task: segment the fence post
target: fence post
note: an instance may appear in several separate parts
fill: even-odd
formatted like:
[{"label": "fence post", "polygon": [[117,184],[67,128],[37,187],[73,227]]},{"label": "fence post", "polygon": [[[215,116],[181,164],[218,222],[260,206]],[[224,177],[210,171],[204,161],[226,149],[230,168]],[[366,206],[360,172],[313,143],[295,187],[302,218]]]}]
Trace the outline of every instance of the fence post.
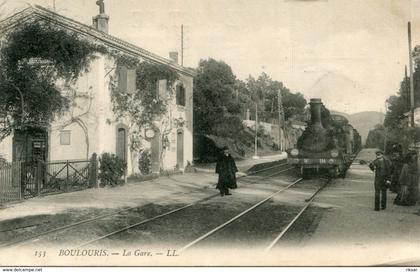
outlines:
[{"label": "fence post", "polygon": [[89,186],[92,187],[98,188],[98,171],[97,154],[95,153],[93,153],[89,164]]},{"label": "fence post", "polygon": [[40,196],[41,194],[41,181],[43,177],[42,168],[42,161],[38,160],[37,162],[36,169],[36,173],[35,177],[36,179],[36,183],[37,195]]},{"label": "fence post", "polygon": [[68,190],[69,174],[69,162],[67,159],[66,164],[66,176],[65,189],[66,193]]},{"label": "fence post", "polygon": [[12,179],[13,184],[17,186],[18,190],[18,198],[21,199],[22,197],[22,180],[21,182],[22,176],[22,162],[20,161],[15,161],[17,162],[12,162],[12,167],[13,171],[12,175],[13,175]]},{"label": "fence post", "polygon": [[20,176],[21,176],[20,180],[21,188],[20,186],[21,192],[21,198],[24,198],[25,196],[26,182],[27,162],[25,161],[21,161],[21,167]]}]

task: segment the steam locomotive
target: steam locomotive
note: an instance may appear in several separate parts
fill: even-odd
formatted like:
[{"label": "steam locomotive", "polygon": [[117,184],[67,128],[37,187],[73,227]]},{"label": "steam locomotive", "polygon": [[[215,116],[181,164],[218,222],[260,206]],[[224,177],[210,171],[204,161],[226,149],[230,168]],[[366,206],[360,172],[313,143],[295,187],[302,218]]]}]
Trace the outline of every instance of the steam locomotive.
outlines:
[{"label": "steam locomotive", "polygon": [[314,174],[326,174],[329,178],[344,177],[355,155],[361,147],[361,138],[359,133],[349,123],[347,118],[338,114],[331,114],[327,108],[322,104],[321,99],[314,98],[310,100],[310,109],[311,119],[307,127],[297,142],[297,148],[288,151],[288,163],[295,166],[300,172],[303,178],[307,178]]}]

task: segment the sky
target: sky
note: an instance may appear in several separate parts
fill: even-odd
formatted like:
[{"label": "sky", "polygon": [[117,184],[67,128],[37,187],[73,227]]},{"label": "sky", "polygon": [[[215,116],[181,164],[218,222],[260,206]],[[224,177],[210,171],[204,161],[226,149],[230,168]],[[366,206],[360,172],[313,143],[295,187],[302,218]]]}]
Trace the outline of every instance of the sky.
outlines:
[{"label": "sky", "polygon": [[[301,92],[306,98],[317,97],[321,98],[328,108],[348,113],[354,113],[362,111],[384,111],[386,99],[397,92],[404,73],[404,67],[408,62],[407,21],[411,21],[412,27],[413,46],[420,43],[420,0],[215,0],[105,0],[105,12],[110,16],[109,33],[164,57],[168,57],[168,51],[180,51],[181,43],[181,25],[184,25],[184,66],[196,68],[200,59],[212,58],[222,60],[231,66],[233,71],[239,79],[245,79],[250,75],[257,78],[263,71],[295,92]],[[99,9],[94,0],[55,0],[55,8],[58,13],[90,25],[94,15],[98,14]],[[2,0],[6,4],[0,7],[0,11],[4,16],[23,7],[26,3],[39,4],[45,7],[53,7],[54,0],[44,0],[12,1]]]}]

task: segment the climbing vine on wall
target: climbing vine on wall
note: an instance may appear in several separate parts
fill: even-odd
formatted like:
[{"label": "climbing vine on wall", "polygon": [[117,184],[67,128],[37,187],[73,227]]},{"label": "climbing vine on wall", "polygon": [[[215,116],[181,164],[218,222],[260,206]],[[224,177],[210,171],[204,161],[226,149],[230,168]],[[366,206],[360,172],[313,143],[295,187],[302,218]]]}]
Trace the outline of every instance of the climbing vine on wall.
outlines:
[{"label": "climbing vine on wall", "polygon": [[[142,148],[142,139],[144,139],[144,131],[147,129],[158,130],[162,131],[160,125],[164,125],[170,122],[165,116],[168,112],[168,108],[173,97],[174,93],[173,85],[178,78],[178,74],[170,68],[164,65],[145,62],[140,62],[125,56],[117,59],[117,66],[125,66],[136,71],[136,91],[133,93],[128,93],[121,91],[118,87],[117,79],[111,85],[111,98],[113,105],[113,110],[118,118],[128,117],[131,123],[130,133],[131,137],[131,149],[138,151]],[[164,98],[157,97],[159,80],[165,80],[167,81],[167,92]],[[162,141],[167,141],[167,135],[163,135]]]},{"label": "climbing vine on wall", "polygon": [[8,135],[15,129],[23,129],[27,127],[46,127],[53,119],[56,114],[67,110],[71,101],[61,91],[56,82],[60,80],[74,82],[81,74],[87,70],[91,61],[94,57],[96,52],[104,52],[104,46],[94,44],[83,39],[76,33],[64,30],[51,23],[32,21],[15,27],[4,36],[4,41],[0,50],[0,116],[3,122],[0,131],[0,140]]}]

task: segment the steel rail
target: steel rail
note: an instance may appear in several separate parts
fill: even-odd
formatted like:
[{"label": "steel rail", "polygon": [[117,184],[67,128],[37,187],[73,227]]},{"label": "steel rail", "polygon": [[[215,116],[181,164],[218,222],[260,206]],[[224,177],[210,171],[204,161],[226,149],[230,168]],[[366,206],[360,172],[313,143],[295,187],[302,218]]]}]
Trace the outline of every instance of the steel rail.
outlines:
[{"label": "steel rail", "polygon": [[273,193],[264,199],[255,204],[246,210],[237,215],[229,220],[203,235],[188,244],[179,250],[179,252],[182,252],[210,236],[221,229],[248,213],[272,198],[276,195],[286,190],[297,183],[304,179],[300,178],[299,178],[292,183],[285,187]]},{"label": "steel rail", "polygon": [[329,180],[322,185],[311,197],[305,200],[307,203],[293,219],[278,235],[264,250],[264,253],[268,253],[278,242],[286,233],[290,228],[300,217],[304,212],[312,203],[315,198],[316,195],[321,191],[329,184],[330,180]]},{"label": "steel rail", "polygon": [[[154,217],[143,220],[140,222],[133,224],[112,232],[91,240],[80,245],[76,248],[80,248],[96,242],[115,235],[136,227],[150,222],[163,217],[183,210],[199,203],[215,197],[220,195],[219,194],[215,194],[211,196],[204,199],[199,200],[181,207],[167,212],[156,216]],[[267,178],[289,170],[291,169],[289,168],[263,177],[263,178]],[[286,187],[280,190],[284,190],[294,184],[291,184]],[[302,180],[301,177],[298,181]]]},{"label": "steel rail", "polygon": [[[254,171],[251,172],[243,176],[236,178],[239,179],[245,177],[261,172],[273,169],[273,168],[282,167],[280,166],[290,165],[287,163],[283,163],[283,164],[271,166],[271,167],[266,168]],[[292,167],[291,169],[293,169]]]},{"label": "steel rail", "polygon": [[[115,212],[80,221],[53,229],[45,231],[41,233],[22,239],[16,241],[0,244],[0,248],[4,248],[12,246],[20,245],[24,245],[35,241],[39,238],[50,234],[68,229],[99,220],[105,218],[109,217],[128,211],[138,208],[142,206],[136,206],[134,207],[126,208]],[[168,212],[143,221],[140,223],[143,224],[178,211],[185,209],[202,201],[205,201],[214,197],[218,196],[220,194],[215,194],[210,196],[179,208]],[[254,171],[238,178],[238,179],[254,175],[255,173],[259,173],[265,171],[270,170],[277,167],[288,165],[287,162],[283,164],[277,165],[266,168],[260,170]],[[294,168],[288,168],[267,176],[261,178],[263,179],[270,177],[289,170]],[[131,225],[128,229],[136,226]],[[141,225],[138,223],[134,225]]]}]

